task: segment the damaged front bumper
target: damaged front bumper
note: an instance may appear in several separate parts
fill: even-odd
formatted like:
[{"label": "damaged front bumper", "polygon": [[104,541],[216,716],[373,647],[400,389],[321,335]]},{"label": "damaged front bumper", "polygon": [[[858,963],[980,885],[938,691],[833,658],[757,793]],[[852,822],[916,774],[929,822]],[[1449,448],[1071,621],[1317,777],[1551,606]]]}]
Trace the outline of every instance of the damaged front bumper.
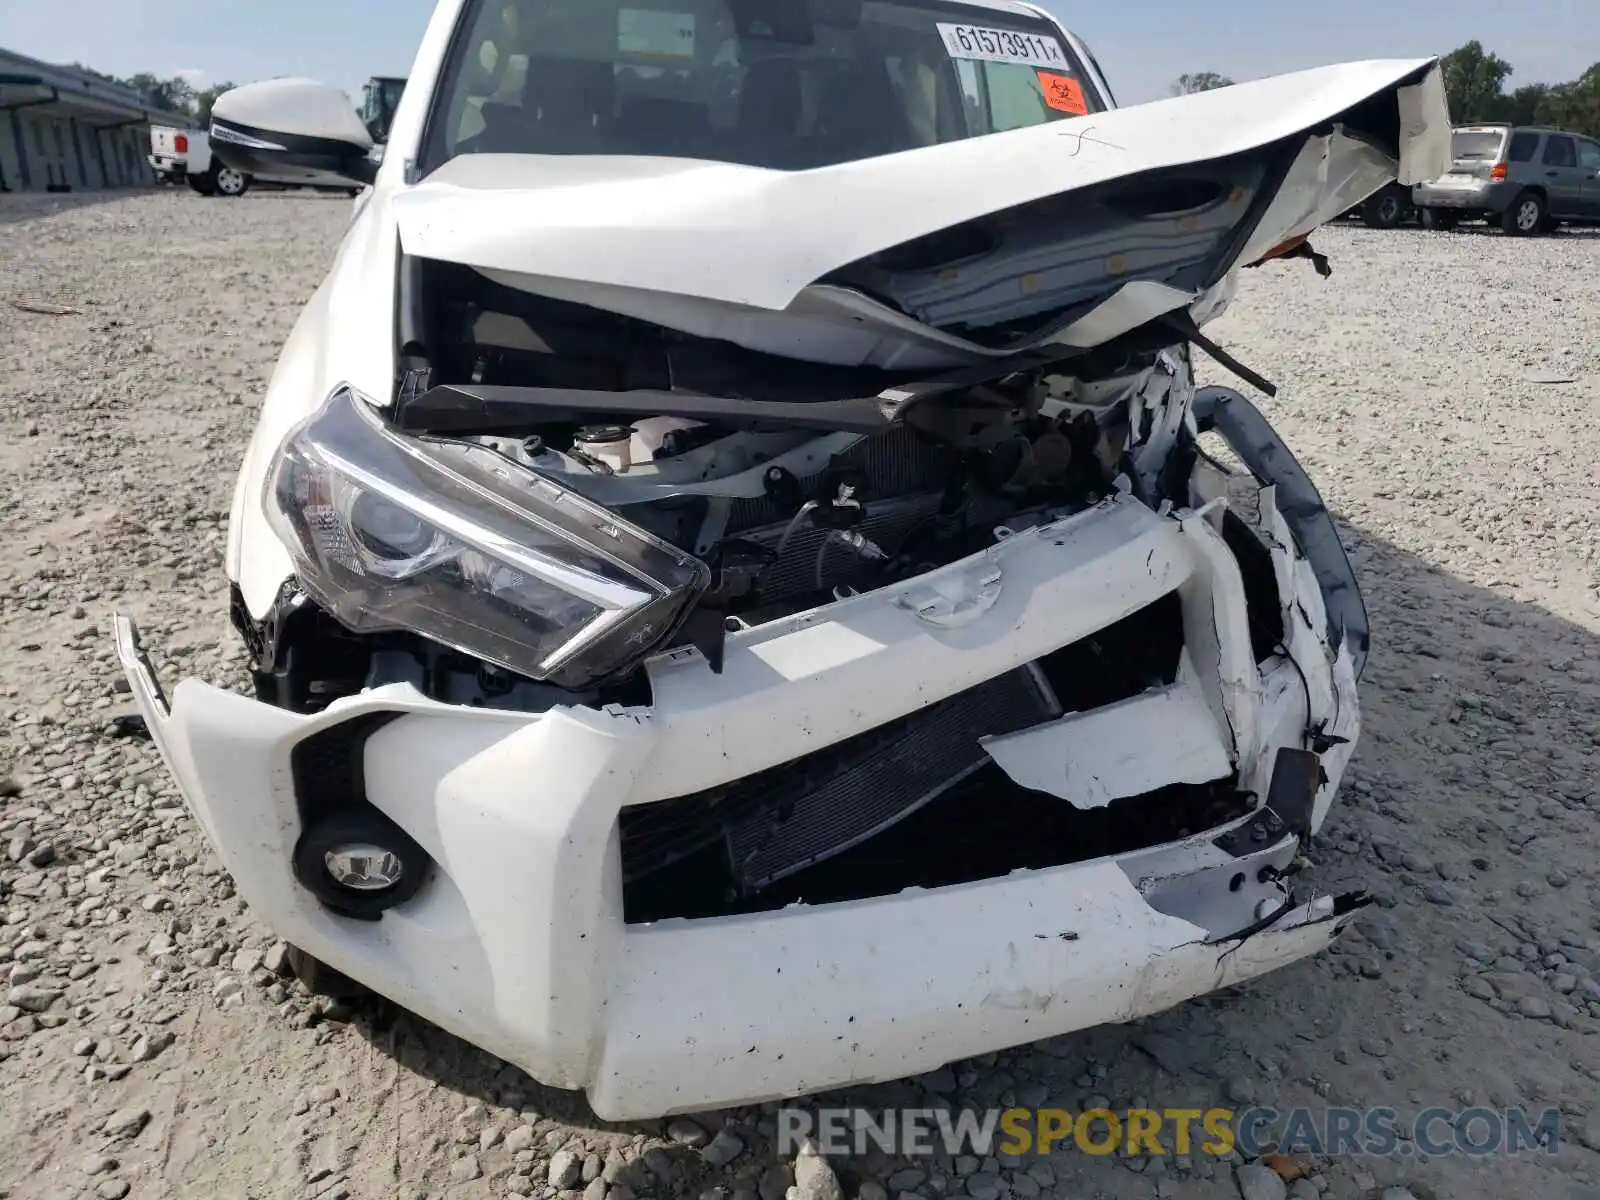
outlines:
[{"label": "damaged front bumper", "polygon": [[[1350,638],[1330,634],[1324,593],[1334,546],[1311,544],[1304,558],[1269,486],[1258,495],[1284,637],[1269,655],[1252,648],[1251,604],[1238,559],[1222,535],[1223,501],[1161,514],[1122,494],[1063,519],[1011,532],[989,550],[909,581],[729,634],[720,675],[688,648],[651,660],[649,707],[556,708],[538,715],[440,704],[403,683],[376,688],[303,716],[187,679],[166,699],[127,615],[117,617],[117,646],[137,704],[199,823],[252,908],[282,938],[549,1085],[586,1090],[597,1115],[616,1121],[753,1102],[919,1073],[956,1059],[1159,1010],[1314,953],[1336,936],[1360,900],[1295,895],[1289,885],[1301,839],[1322,823],[1359,729]],[[1171,685],[982,740],[990,760],[1017,787],[1083,814],[1119,801],[1134,825],[1145,795],[1228,779],[1256,810],[1085,861],[766,911],[640,919],[626,908],[625,818],[829,751],[865,729],[894,728],[1175,596],[1182,615],[1182,664]],[[353,921],[323,908],[290,869],[310,789],[354,789],[418,842],[433,863],[423,890],[376,921]]]}]

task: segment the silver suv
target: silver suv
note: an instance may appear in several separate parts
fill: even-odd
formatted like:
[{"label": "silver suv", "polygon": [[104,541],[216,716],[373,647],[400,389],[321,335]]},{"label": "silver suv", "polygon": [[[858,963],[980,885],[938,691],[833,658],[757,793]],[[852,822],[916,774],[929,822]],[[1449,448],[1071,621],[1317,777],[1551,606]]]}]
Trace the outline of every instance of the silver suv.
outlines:
[{"label": "silver suv", "polygon": [[1499,224],[1506,233],[1521,236],[1550,232],[1559,222],[1600,223],[1600,141],[1555,129],[1490,124],[1454,128],[1452,142],[1453,168],[1443,177],[1413,188],[1413,201],[1428,229],[1451,229],[1459,220],[1476,218]]}]

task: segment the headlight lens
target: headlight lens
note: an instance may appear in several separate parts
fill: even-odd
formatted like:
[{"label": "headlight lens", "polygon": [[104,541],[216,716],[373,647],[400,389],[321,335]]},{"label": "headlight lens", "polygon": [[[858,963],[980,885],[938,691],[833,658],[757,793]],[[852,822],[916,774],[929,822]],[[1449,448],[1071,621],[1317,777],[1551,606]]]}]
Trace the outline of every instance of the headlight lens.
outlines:
[{"label": "headlight lens", "polygon": [[348,628],[364,632],[410,630],[527,677],[579,688],[606,677],[656,647],[674,631],[710,578],[705,564],[485,447],[447,440],[411,437],[387,428],[368,403],[344,387],[287,437],[267,481],[266,507],[269,519],[292,553],[299,582],[309,595]]}]

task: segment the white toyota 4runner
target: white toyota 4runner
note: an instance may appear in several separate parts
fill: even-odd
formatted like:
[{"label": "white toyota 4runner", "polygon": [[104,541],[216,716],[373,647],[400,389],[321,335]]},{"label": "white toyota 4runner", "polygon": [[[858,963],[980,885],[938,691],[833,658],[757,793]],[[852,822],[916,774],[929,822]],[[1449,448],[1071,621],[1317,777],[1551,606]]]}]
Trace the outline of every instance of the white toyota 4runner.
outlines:
[{"label": "white toyota 4runner", "polygon": [[116,630],[135,696],[195,815],[246,898],[314,982],[338,971],[619,1119],[728,1105],[923,1072],[955,1059],[1158,1010],[1323,949],[1365,901],[1307,883],[1300,850],[1326,818],[1360,729],[1356,682],[1367,653],[1367,615],[1331,518],[1292,455],[1241,392],[1194,386],[1191,353],[1229,357],[1202,332],[1250,264],[1309,251],[1305,236],[1387,184],[1435,178],[1449,156],[1449,120],[1435,60],[1357,62],[1119,110],[1086,47],[1039,7],[1007,0],[440,0],[380,160],[342,93],[300,79],[250,85],[217,101],[211,141],[228,165],[249,174],[329,171],[372,188],[284,348],[238,481],[227,552],[236,623],[254,658],[253,697],[186,680],[165,694],[126,614]]}]

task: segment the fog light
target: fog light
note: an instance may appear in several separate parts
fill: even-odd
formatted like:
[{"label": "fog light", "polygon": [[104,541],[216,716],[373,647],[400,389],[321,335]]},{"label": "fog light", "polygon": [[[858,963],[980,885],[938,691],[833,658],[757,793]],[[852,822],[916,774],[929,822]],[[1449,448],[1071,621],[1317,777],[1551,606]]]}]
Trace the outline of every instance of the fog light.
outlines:
[{"label": "fog light", "polygon": [[324,862],[331,877],[343,887],[358,891],[379,891],[396,885],[403,877],[404,867],[399,857],[382,847],[369,844],[348,844],[339,846],[324,852]]},{"label": "fog light", "polygon": [[384,911],[412,899],[424,884],[430,860],[419,844],[388,817],[369,805],[321,814],[308,821],[294,852],[294,875],[326,908],[345,917],[376,920]]}]

